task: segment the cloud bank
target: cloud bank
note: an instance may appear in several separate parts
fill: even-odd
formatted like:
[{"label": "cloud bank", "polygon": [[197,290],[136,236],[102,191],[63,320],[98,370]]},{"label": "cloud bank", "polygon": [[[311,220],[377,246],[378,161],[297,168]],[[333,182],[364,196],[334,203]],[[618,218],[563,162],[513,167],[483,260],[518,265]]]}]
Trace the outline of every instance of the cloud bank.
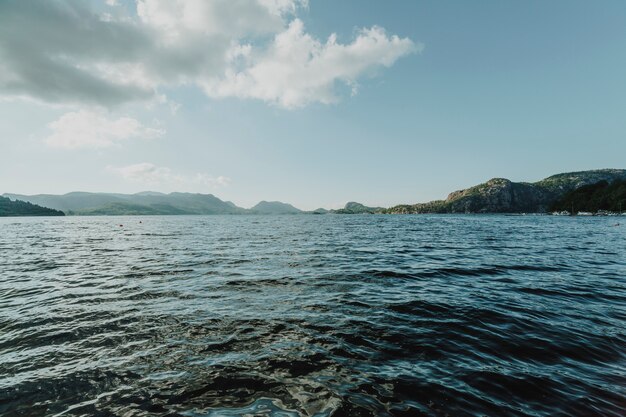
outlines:
[{"label": "cloud bank", "polygon": [[116,1],[108,0],[101,4],[76,0],[33,1],[3,0],[0,4],[0,96],[28,98],[50,103],[93,105],[111,108],[128,102],[160,100],[164,89],[185,85],[198,87],[210,98],[234,97],[259,100],[287,108],[295,108],[311,103],[330,103],[337,100],[336,83],[355,87],[360,79],[379,68],[390,67],[400,58],[422,48],[410,39],[387,34],[384,29],[376,26],[359,30],[351,42],[341,43],[334,34],[323,42],[307,32],[297,13],[307,7],[307,0],[137,0],[130,10]]}]

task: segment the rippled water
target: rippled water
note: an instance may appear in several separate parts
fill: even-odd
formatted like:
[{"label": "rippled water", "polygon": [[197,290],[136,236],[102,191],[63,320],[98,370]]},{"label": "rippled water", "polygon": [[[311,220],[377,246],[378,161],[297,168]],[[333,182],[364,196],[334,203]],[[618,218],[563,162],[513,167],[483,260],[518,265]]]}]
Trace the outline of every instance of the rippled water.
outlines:
[{"label": "rippled water", "polygon": [[626,416],[626,222],[618,218],[467,216],[326,216],[85,217],[0,219],[0,414],[10,416],[62,415],[67,416],[471,416],[485,415],[530,416]]}]

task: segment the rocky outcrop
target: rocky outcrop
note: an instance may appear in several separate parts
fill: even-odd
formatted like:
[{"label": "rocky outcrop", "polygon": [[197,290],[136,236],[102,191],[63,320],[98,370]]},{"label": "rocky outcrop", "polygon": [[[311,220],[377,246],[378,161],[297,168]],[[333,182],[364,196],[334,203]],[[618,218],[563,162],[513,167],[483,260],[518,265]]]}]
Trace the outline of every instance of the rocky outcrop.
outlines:
[{"label": "rocky outcrop", "polygon": [[472,188],[451,193],[446,200],[446,207],[448,212],[461,213],[500,213],[545,211],[554,197],[551,192],[532,184],[511,182],[510,180],[499,178],[494,178],[481,185]]},{"label": "rocky outcrop", "polygon": [[341,214],[372,214],[381,213],[385,212],[385,209],[381,207],[369,207],[357,202],[347,202],[343,209],[333,210],[332,213]]},{"label": "rocky outcrop", "polygon": [[494,178],[482,184],[466,189],[453,192],[449,194],[446,200],[439,200],[427,203],[408,205],[402,205],[390,208],[385,212],[395,214],[428,213],[538,213],[547,212],[554,203],[565,194],[582,186],[594,184],[600,181],[605,181],[609,182],[626,179],[626,170],[607,169],[602,170],[575,172],[555,175],[535,183],[514,182],[503,178]]}]

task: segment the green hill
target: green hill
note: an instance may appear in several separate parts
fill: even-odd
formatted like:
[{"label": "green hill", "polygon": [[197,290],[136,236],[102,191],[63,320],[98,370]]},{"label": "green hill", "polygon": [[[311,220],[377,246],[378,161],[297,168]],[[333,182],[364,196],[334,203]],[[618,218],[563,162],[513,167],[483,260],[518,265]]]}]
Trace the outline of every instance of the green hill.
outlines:
[{"label": "green hill", "polygon": [[289,204],[276,201],[262,201],[250,209],[250,212],[254,214],[299,214],[304,212]]},{"label": "green hill", "polygon": [[129,203],[110,203],[100,207],[89,209],[84,209],[77,212],[72,211],[68,211],[68,215],[151,215],[169,215],[194,214],[168,205],[160,205],[158,204],[149,206]]},{"label": "green hill", "polygon": [[0,216],[64,216],[64,212],[48,208],[18,200],[12,201],[10,198],[0,197]]}]

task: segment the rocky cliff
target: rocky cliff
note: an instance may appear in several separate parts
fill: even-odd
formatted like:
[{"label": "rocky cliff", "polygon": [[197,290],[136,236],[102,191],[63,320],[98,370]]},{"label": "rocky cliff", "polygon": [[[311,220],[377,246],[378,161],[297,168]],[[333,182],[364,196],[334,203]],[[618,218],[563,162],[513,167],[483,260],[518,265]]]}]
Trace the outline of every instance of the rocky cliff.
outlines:
[{"label": "rocky cliff", "polygon": [[548,211],[553,204],[567,193],[581,187],[603,181],[611,182],[626,179],[626,170],[616,169],[606,169],[602,170],[586,171],[558,174],[534,183],[515,182],[502,178],[494,178],[482,184],[466,189],[450,193],[446,199],[425,203],[409,205],[401,205],[390,208],[385,212],[395,214],[426,213],[540,213]]}]

